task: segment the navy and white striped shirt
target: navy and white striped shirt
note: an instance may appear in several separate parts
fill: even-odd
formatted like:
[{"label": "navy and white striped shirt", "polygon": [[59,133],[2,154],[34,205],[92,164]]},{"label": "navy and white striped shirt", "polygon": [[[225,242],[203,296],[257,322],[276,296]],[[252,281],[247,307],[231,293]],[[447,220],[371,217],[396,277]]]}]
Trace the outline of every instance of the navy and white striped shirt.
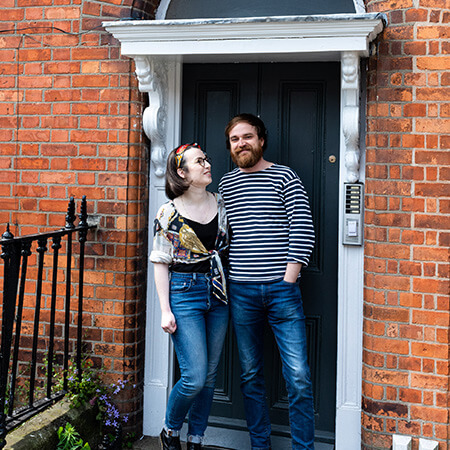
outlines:
[{"label": "navy and white striped shirt", "polygon": [[266,169],[254,173],[243,172],[238,168],[224,175],[219,184],[219,190],[224,200],[229,223],[232,231],[229,257],[230,261],[230,279],[234,281],[255,282],[273,281],[284,277],[287,263],[292,262],[307,265],[314,245],[314,229],[307,195],[299,178],[293,170],[285,166],[274,164]]}]

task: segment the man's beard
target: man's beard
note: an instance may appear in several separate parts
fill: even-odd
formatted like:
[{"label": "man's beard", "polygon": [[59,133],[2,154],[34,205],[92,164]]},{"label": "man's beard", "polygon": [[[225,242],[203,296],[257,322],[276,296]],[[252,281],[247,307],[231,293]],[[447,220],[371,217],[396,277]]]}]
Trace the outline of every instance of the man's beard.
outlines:
[{"label": "man's beard", "polygon": [[[250,147],[248,146],[243,149],[239,149],[239,151],[231,151],[231,157],[234,163],[240,168],[246,169],[255,166],[259,162],[263,155],[263,150],[261,146],[257,147]],[[244,150],[248,152],[244,155],[240,154]]]}]

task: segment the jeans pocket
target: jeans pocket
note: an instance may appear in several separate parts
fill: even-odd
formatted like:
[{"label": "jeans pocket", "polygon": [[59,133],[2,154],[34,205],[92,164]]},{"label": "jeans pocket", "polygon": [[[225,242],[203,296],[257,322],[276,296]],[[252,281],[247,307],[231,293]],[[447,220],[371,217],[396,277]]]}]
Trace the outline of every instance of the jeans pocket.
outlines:
[{"label": "jeans pocket", "polygon": [[297,286],[297,281],[293,282],[289,282],[284,280],[283,278],[281,281],[281,283],[286,285],[289,286]]},{"label": "jeans pocket", "polygon": [[171,280],[170,289],[171,292],[178,293],[186,292],[190,289],[192,284],[192,280],[190,279],[184,280],[180,280],[174,279],[176,280]]}]

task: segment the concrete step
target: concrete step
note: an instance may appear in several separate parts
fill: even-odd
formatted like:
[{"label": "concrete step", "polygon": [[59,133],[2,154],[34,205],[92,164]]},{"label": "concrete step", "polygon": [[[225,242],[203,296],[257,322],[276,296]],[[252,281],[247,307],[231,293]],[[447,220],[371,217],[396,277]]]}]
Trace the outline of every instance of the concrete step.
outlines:
[{"label": "concrete step", "polygon": [[[161,448],[159,438],[153,437],[143,436],[140,440],[136,441],[133,446],[133,450],[160,450]],[[229,450],[231,449],[226,449],[222,447],[210,446],[205,446],[204,449],[207,450]],[[186,448],[186,444],[182,443],[183,450]]]}]

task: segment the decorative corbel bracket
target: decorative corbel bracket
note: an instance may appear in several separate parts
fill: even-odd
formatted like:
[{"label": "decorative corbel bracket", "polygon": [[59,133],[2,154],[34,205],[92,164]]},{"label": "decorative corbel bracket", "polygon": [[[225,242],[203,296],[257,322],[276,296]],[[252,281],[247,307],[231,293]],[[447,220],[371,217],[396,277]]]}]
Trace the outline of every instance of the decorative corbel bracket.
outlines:
[{"label": "decorative corbel bracket", "polygon": [[343,52],[341,61],[342,81],[343,104],[342,127],[345,140],[345,157],[346,181],[353,183],[359,180],[360,160],[359,135],[360,128],[359,125],[360,121],[359,112],[360,91],[359,86],[360,79],[359,66],[359,54],[356,52]]},{"label": "decorative corbel bracket", "polygon": [[167,151],[165,143],[167,120],[167,95],[168,83],[166,62],[145,56],[134,56],[136,71],[139,83],[139,88],[141,92],[147,92],[149,96],[149,106],[144,110],[143,117],[143,127],[146,134],[151,142],[151,161],[155,169],[155,175],[159,177],[163,177],[165,173]]},{"label": "decorative corbel bracket", "polygon": [[361,14],[366,13],[366,9],[365,7],[364,0],[353,0],[354,5],[355,9],[355,12]]}]

